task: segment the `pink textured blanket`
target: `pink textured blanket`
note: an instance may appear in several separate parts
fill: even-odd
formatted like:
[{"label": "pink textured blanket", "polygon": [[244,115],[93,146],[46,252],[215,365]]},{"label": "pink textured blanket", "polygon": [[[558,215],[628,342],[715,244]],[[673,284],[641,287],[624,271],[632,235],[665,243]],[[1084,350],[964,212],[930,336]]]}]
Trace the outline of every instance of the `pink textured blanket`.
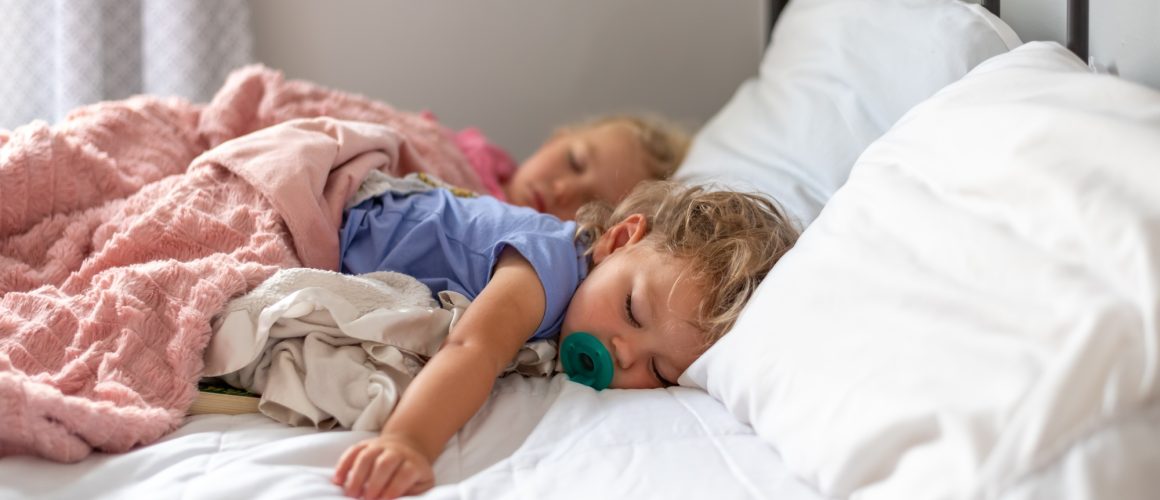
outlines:
[{"label": "pink textured blanket", "polygon": [[[79,461],[94,451],[119,452],[154,441],[179,426],[193,399],[212,318],[228,300],[253,288],[279,269],[303,264],[332,269],[337,261],[337,229],[344,199],[372,167],[398,174],[421,169],[470,184],[472,172],[450,142],[419,120],[372,101],[289,81],[263,68],[248,68],[233,77],[209,106],[145,97],[84,107],[53,128],[38,122],[0,135],[0,455],[34,454],[60,461]],[[289,122],[228,142],[234,137],[292,118],[318,114],[370,119],[389,126],[320,119]]]}]

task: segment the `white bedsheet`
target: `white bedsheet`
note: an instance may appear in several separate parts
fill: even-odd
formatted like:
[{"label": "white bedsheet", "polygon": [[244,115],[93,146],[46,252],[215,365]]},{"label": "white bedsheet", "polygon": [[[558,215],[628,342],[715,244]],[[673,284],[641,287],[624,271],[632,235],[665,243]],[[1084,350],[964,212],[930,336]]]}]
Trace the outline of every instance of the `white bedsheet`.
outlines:
[{"label": "white bedsheet", "polygon": [[[551,379],[510,376],[500,380],[491,400],[448,446],[436,464],[437,485],[426,498],[776,498],[780,500],[816,500],[821,498],[787,472],[777,454],[707,394],[688,388],[647,391],[594,391],[558,376]],[[121,455],[98,454],[77,464],[65,465],[30,457],[11,457],[0,460],[0,499],[146,498],[235,499],[343,498],[338,487],[328,481],[338,457],[351,444],[372,434],[367,432],[327,431],[289,427],[257,414],[240,416],[206,415],[191,417],[182,428],[158,443]]]}]

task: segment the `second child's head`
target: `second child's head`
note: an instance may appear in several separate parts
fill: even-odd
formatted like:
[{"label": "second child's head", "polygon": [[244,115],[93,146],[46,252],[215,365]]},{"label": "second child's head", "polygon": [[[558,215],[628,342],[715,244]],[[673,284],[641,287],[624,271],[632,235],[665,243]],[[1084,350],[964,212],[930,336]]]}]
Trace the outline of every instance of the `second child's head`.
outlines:
[{"label": "second child's head", "polygon": [[633,115],[611,115],[563,128],[555,133],[547,142],[521,165],[505,188],[508,201],[514,204],[531,207],[541,212],[554,215],[564,220],[572,220],[581,206],[594,200],[615,204],[622,200],[640,181],[667,179],[675,170],[684,157],[689,145],[689,136],[679,128],[659,118]]},{"label": "second child's head", "polygon": [[615,208],[597,202],[586,206],[576,215],[583,237],[589,238],[593,267],[574,295],[563,320],[561,340],[576,331],[589,332],[605,345],[615,365],[611,388],[653,388],[671,385],[714,342],[728,331],[762,278],[795,242],[799,231],[773,201],[761,195],[708,189],[669,182],[643,182]]}]

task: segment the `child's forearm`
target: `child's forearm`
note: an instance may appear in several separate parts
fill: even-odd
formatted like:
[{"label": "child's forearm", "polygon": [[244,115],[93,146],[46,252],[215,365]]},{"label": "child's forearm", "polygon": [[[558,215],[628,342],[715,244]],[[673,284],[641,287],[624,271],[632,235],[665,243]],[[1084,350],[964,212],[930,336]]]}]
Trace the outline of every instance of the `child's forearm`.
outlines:
[{"label": "child's forearm", "polygon": [[447,442],[485,403],[497,376],[496,370],[477,349],[470,345],[456,344],[444,347],[428,364],[409,387],[383,429],[383,434],[402,434],[413,440],[418,449],[432,462],[439,456]]},{"label": "child's forearm", "polygon": [[545,308],[544,290],[532,266],[512,248],[503,251],[489,283],[468,308],[461,319],[452,329],[445,344],[421,371],[404,393],[398,405],[383,429],[383,435],[406,435],[432,462],[438,457],[446,443],[484,404],[498,375],[508,365],[541,322]]}]

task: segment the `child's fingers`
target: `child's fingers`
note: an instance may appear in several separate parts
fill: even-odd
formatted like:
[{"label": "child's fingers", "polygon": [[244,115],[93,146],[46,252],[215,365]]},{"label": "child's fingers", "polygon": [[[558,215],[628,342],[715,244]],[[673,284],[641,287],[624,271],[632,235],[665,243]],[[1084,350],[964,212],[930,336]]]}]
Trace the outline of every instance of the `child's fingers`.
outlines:
[{"label": "child's fingers", "polygon": [[399,467],[383,492],[382,496],[389,499],[397,498],[412,488],[419,478],[419,473],[413,463],[409,462],[403,462]]},{"label": "child's fingers", "polygon": [[344,484],[344,492],[347,496],[356,497],[362,496],[364,492],[364,484],[368,477],[373,471],[374,465],[381,449],[375,448],[364,448],[357,456],[354,460],[353,464]]},{"label": "child's fingers", "polygon": [[336,467],[332,480],[335,484],[342,485],[345,481],[354,460],[363,448],[363,443],[357,443],[346,450],[340,458]]},{"label": "child's fingers", "polygon": [[397,471],[403,461],[400,454],[392,450],[388,450],[378,456],[373,466],[372,474],[367,478],[363,494],[365,498],[382,498],[384,488],[393,481]]}]

